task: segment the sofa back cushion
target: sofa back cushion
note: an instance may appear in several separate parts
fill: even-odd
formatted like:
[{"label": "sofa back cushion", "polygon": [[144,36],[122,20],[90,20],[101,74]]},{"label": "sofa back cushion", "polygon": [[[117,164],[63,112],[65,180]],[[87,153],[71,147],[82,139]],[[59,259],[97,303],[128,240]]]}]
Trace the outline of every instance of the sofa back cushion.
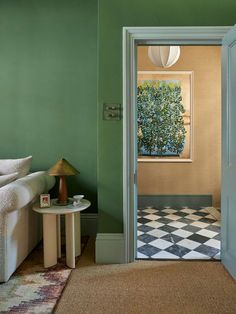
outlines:
[{"label": "sofa back cushion", "polygon": [[0,176],[0,187],[2,187],[15,180],[15,178],[16,180],[18,176],[18,172],[15,172],[11,174],[1,175]]},{"label": "sofa back cushion", "polygon": [[25,158],[13,159],[0,159],[0,175],[2,175],[11,174],[16,172],[18,173],[17,178],[19,178],[23,177],[28,174],[30,169],[32,160],[32,156],[29,156]]}]

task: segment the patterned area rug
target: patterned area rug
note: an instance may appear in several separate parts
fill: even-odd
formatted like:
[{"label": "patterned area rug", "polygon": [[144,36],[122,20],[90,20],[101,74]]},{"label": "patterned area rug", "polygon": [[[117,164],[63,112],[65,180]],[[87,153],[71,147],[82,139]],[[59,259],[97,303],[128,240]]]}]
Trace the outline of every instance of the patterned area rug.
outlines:
[{"label": "patterned area rug", "polygon": [[[65,257],[62,257],[56,265],[47,269],[43,268],[43,247],[41,243],[32,252],[12,276],[8,282],[0,284],[0,313],[44,313],[52,313],[60,297],[72,270],[65,265]],[[82,237],[82,252],[88,240],[88,237]],[[79,258],[78,257],[76,261],[77,263]]]}]

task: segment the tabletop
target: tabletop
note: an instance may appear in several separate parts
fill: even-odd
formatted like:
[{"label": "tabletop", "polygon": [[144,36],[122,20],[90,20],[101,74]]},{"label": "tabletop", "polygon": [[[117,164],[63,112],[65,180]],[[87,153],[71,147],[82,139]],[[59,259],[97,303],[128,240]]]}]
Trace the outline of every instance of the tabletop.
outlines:
[{"label": "tabletop", "polygon": [[68,214],[82,211],[89,207],[91,205],[90,201],[86,200],[87,199],[82,199],[79,205],[74,206],[73,204],[69,204],[64,206],[60,206],[53,203],[57,200],[56,199],[52,199],[51,202],[51,207],[45,208],[40,208],[39,202],[33,205],[33,210],[39,213],[44,214],[57,214],[55,215],[62,214]]}]

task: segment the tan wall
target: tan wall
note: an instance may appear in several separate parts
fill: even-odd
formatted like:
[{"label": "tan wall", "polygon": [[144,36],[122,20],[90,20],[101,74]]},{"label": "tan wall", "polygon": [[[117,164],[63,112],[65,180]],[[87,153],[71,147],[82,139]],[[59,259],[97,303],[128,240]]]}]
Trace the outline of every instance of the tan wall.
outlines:
[{"label": "tan wall", "polygon": [[[178,194],[191,195],[196,195],[213,194],[213,206],[219,206],[220,202],[220,172],[221,144],[221,47],[194,46],[182,46],[180,58],[176,64],[165,71],[193,71],[194,80],[193,85],[193,163],[177,163],[139,162],[138,167],[138,189],[139,195],[174,195]],[[164,70],[154,66],[148,58],[147,53],[147,47],[138,47],[138,70],[142,71]]]}]

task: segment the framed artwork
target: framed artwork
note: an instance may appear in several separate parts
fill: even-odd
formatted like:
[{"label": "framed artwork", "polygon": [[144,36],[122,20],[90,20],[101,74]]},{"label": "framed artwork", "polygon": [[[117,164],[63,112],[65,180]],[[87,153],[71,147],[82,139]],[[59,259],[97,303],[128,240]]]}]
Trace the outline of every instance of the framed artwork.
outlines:
[{"label": "framed artwork", "polygon": [[46,208],[50,207],[50,194],[41,194],[40,197],[40,208]]},{"label": "framed artwork", "polygon": [[192,88],[193,82],[193,72],[189,71],[138,71],[137,82],[137,117],[138,129],[137,133],[138,149],[138,162],[192,162],[193,158],[193,145],[192,141],[193,135],[193,92]]}]

